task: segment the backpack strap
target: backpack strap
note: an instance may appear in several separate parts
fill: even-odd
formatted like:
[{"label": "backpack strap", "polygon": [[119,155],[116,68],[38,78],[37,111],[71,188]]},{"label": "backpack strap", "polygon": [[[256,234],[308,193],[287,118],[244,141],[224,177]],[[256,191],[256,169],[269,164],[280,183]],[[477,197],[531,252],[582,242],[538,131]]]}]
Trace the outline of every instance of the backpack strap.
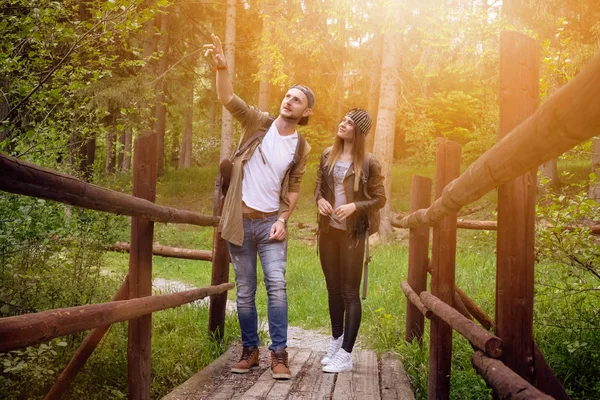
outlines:
[{"label": "backpack strap", "polygon": [[257,140],[262,140],[271,126],[275,119],[270,117],[269,120],[258,130],[254,133],[242,144],[238,146],[238,147],[230,158],[232,159],[245,151]]},{"label": "backpack strap", "polygon": [[367,298],[368,276],[368,271],[369,263],[371,260],[371,258],[369,250],[369,237],[368,230],[365,235],[365,257],[363,267],[363,274],[362,297],[363,301]]},{"label": "backpack strap", "polygon": [[[368,269],[371,258],[369,246],[369,229],[367,228],[365,235],[365,257],[363,265],[363,275],[362,298],[364,301],[367,297],[368,275]],[[369,175],[369,167],[370,161],[373,155],[371,153],[367,153],[365,156],[363,161],[362,172],[365,182],[368,181]]]},{"label": "backpack strap", "polygon": [[298,133],[298,143],[297,148],[292,161],[292,165],[291,167],[290,174],[294,173],[294,172],[302,157],[303,156],[305,147],[307,142],[305,138],[302,134]]}]

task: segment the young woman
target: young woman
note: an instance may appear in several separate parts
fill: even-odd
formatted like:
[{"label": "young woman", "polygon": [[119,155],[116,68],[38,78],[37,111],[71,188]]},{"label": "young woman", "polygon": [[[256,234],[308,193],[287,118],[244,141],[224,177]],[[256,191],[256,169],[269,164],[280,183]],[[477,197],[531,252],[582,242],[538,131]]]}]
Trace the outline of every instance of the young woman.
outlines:
[{"label": "young woman", "polygon": [[373,232],[377,227],[369,227],[369,213],[374,213],[384,206],[386,200],[380,163],[369,153],[365,153],[365,138],[372,124],[370,115],[365,110],[356,108],[349,111],[339,125],[333,145],[323,151],[317,175],[315,194],[319,214],[318,235],[318,244],[321,263],[326,281],[332,334],[327,354],[321,361],[323,371],[333,373],[353,370],[351,354],[359,329],[362,313],[359,292],[361,280],[366,237],[369,231]]}]

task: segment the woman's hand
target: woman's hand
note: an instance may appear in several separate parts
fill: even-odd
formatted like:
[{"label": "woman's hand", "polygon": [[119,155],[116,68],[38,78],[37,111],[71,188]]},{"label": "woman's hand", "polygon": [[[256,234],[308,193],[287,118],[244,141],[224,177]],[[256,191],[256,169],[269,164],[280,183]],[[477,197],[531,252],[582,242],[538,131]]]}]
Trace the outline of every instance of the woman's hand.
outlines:
[{"label": "woman's hand", "polygon": [[323,198],[321,198],[317,203],[319,213],[322,215],[326,216],[330,216],[333,212],[333,208],[329,202]]},{"label": "woman's hand", "polygon": [[354,203],[351,203],[340,206],[334,212],[335,217],[338,221],[342,221],[351,215],[356,211],[356,206]]}]

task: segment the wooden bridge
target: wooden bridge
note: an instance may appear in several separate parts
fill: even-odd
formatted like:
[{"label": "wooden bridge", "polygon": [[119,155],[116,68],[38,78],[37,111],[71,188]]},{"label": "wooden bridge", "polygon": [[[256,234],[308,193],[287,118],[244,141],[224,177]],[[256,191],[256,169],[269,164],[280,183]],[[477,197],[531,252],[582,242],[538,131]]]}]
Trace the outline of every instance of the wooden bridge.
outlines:
[{"label": "wooden bridge", "polygon": [[379,359],[373,351],[356,350],[352,353],[354,367],[354,371],[338,374],[328,374],[321,371],[320,360],[326,353],[305,348],[288,348],[290,367],[292,374],[292,380],[275,380],[271,377],[269,352],[267,348],[260,348],[260,368],[243,375],[229,373],[229,367],[238,360],[242,346],[233,346],[218,359],[162,399],[165,400],[244,400],[248,399],[307,400],[316,399],[351,400],[413,400],[414,396],[411,390],[409,381],[401,362],[396,354],[388,353],[382,354]]},{"label": "wooden bridge", "polygon": [[[533,340],[533,257],[535,177],[532,173],[538,165],[552,159],[600,132],[600,54],[593,58],[586,69],[537,108],[538,91],[539,50],[533,40],[515,32],[504,32],[501,37],[501,132],[498,143],[460,175],[460,146],[442,140],[438,153],[435,192],[436,201],[430,205],[432,181],[416,177],[410,214],[397,225],[411,229],[409,249],[409,275],[402,285],[408,300],[406,340],[422,340],[423,316],[431,319],[428,398],[444,400],[449,398],[453,329],[467,338],[474,347],[473,365],[500,399],[530,399],[569,398],[545,363]],[[204,216],[188,211],[156,205],[156,134],[148,133],[136,138],[134,150],[133,196],[98,187],[66,175],[0,154],[0,190],[132,217],[130,245],[119,246],[130,252],[129,274],[111,302],[29,314],[0,319],[0,353],[38,344],[60,336],[91,330],[45,399],[60,399],[110,326],[114,322],[129,321],[128,370],[129,399],[146,400],[150,398],[151,313],[210,296],[209,330],[217,339],[223,334],[227,291],[234,287],[228,282],[229,263],[225,244],[215,228],[212,252],[190,252],[153,247],[154,222],[166,222],[215,227],[219,220],[218,215]],[[292,380],[281,382],[271,379],[265,350],[260,371],[244,376],[231,376],[227,367],[235,356],[232,349],[166,398],[210,398],[214,399],[247,398],[298,399],[317,398],[395,399],[412,398],[401,364],[393,355],[384,354],[379,361],[370,351],[355,351],[355,371],[334,375],[322,374],[318,364],[321,355],[309,349],[291,348]],[[455,284],[457,210],[499,187],[497,292],[495,321],[483,313]],[[209,260],[213,266],[210,286],[168,295],[152,296],[152,254],[160,254],[176,257]],[[432,257],[429,263],[429,226],[433,226]],[[426,292],[428,268],[431,275],[431,293]],[[470,317],[474,317],[483,327],[478,326]],[[494,327],[495,336],[486,330]]]}]

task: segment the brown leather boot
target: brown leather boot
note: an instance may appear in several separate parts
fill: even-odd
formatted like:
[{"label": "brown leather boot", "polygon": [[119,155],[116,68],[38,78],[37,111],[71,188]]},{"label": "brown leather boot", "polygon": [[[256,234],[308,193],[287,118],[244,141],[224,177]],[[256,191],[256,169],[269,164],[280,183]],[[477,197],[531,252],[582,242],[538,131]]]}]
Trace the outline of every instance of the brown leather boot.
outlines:
[{"label": "brown leather boot", "polygon": [[276,352],[271,350],[271,365],[272,377],[275,379],[291,379],[291,372],[289,368],[288,359],[288,352],[284,349]]},{"label": "brown leather boot", "polygon": [[259,363],[259,352],[258,348],[254,347],[243,347],[242,355],[241,356],[240,361],[232,365],[231,372],[236,373],[241,373],[241,374],[250,372],[250,370],[258,367]]}]

